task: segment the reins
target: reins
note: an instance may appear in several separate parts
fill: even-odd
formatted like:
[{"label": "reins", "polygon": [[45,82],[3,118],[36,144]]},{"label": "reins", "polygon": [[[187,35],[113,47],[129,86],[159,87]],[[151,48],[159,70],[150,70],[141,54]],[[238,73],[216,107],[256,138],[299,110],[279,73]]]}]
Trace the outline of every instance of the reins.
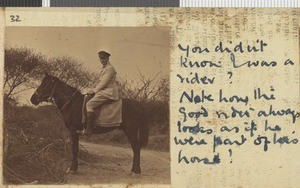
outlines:
[{"label": "reins", "polygon": [[57,107],[61,112],[69,103],[72,99],[72,97],[80,90],[78,90],[76,91],[71,95],[69,100],[63,105],[61,109],[58,108],[58,105]]}]

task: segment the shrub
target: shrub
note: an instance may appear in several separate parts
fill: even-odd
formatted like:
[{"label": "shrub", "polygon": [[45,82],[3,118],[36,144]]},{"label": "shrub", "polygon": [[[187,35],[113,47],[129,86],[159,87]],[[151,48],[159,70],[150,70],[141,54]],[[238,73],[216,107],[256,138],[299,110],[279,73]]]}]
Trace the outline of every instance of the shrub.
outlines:
[{"label": "shrub", "polygon": [[[3,175],[5,184],[24,184],[32,182],[45,184],[50,183],[65,183],[65,172],[71,161],[71,151],[68,132],[65,128],[63,122],[58,114],[57,109],[52,106],[42,106],[36,109],[28,106],[19,107],[5,102],[4,111],[4,152]],[[90,155],[83,151],[80,151],[80,156],[81,160],[89,161],[94,160]]]}]

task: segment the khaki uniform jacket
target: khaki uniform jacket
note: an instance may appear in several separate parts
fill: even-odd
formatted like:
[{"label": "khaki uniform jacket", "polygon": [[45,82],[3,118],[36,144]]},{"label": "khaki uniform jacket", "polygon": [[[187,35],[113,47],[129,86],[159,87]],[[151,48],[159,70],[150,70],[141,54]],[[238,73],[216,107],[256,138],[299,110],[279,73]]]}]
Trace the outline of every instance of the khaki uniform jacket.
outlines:
[{"label": "khaki uniform jacket", "polygon": [[100,81],[99,83],[94,90],[95,94],[94,98],[92,99],[96,100],[98,96],[99,97],[106,97],[113,100],[118,100],[119,98],[118,88],[117,85],[116,80],[116,76],[117,72],[116,72],[114,67],[108,62],[105,66],[103,66],[101,71],[100,74]]}]

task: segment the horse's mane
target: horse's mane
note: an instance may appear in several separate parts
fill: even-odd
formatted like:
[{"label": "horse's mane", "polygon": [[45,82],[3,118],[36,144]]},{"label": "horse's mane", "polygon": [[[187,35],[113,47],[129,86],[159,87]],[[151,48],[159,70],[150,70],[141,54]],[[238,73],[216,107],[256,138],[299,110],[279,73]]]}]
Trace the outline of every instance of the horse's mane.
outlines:
[{"label": "horse's mane", "polygon": [[67,83],[66,83],[57,77],[55,76],[51,76],[52,78],[56,80],[56,82],[63,88],[61,89],[65,89],[72,90],[72,92],[79,91],[80,92],[78,88],[77,90],[77,88],[72,86]]}]

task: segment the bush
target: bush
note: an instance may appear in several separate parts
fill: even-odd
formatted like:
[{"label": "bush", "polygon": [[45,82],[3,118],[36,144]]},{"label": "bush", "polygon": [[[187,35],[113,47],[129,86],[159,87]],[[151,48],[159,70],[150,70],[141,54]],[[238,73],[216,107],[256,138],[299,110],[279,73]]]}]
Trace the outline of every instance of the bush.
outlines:
[{"label": "bush", "polygon": [[[53,106],[42,106],[36,109],[26,106],[20,107],[13,105],[10,103],[5,103],[4,110],[4,154],[3,175],[5,184],[24,184],[32,182],[45,184],[50,183],[65,183],[65,172],[71,161],[71,149],[69,140],[70,140],[68,132],[64,126],[63,122],[58,113],[57,109]],[[86,161],[93,160],[92,157],[84,152],[80,151],[80,158],[86,160]]]},{"label": "bush", "polygon": [[149,141],[148,147],[146,148],[153,150],[165,151],[169,151],[170,147],[169,139],[170,139],[169,135],[168,134],[162,135],[162,134],[160,135],[154,135],[150,136]]}]

